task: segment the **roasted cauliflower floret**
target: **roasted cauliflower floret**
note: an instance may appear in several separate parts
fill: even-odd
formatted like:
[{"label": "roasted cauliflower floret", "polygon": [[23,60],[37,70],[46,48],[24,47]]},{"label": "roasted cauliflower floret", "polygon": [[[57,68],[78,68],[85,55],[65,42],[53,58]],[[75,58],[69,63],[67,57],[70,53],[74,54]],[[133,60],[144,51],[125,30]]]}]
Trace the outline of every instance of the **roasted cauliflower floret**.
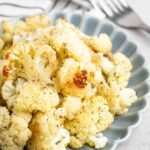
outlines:
[{"label": "roasted cauliflower floret", "polygon": [[16,97],[15,85],[14,87],[13,82],[12,80],[8,80],[7,82],[6,80],[2,88],[2,93],[3,99],[7,101],[6,104],[7,102],[8,108],[11,108],[13,105],[14,101]]},{"label": "roasted cauliflower floret", "polygon": [[96,64],[84,62],[80,63],[70,58],[68,59],[66,59],[63,65],[59,70],[57,73],[57,77],[58,87],[61,93],[65,96],[69,95],[74,96],[84,97],[86,96],[88,97],[94,95],[96,91],[96,87],[103,79],[103,77],[100,68],[97,68]]},{"label": "roasted cauliflower floret", "polygon": [[66,147],[70,141],[70,137],[69,132],[65,129],[64,129],[62,124],[60,120],[59,121],[55,115],[55,109],[52,109],[51,111],[45,114],[41,113],[37,113],[34,117],[31,123],[30,124],[30,128],[33,134],[32,135],[32,136],[28,142],[27,146],[29,150],[66,150]]},{"label": "roasted cauliflower floret", "polygon": [[64,103],[63,101],[62,107],[65,109],[66,113],[66,118],[70,120],[72,120],[75,116],[80,110],[82,107],[82,103],[80,98],[76,97],[69,96],[64,98]]},{"label": "roasted cauliflower floret", "polygon": [[102,96],[107,100],[109,107],[110,110],[112,114],[115,114],[116,113],[114,109],[113,109],[115,104],[114,100],[118,95],[118,87],[114,88],[110,88],[108,84],[106,82],[102,82],[104,83],[99,84],[98,90],[98,94]]},{"label": "roasted cauliflower floret", "polygon": [[115,102],[115,106],[114,108],[116,112],[116,114],[122,115],[126,113],[127,112],[129,107],[137,100],[136,92],[132,89],[128,88],[126,88],[124,89],[119,92],[119,96],[114,100]]},{"label": "roasted cauliflower floret", "polygon": [[58,131],[58,132],[54,137],[52,141],[52,144],[50,148],[52,150],[58,150],[56,149],[61,150],[67,150],[67,148],[66,148],[70,141],[70,137],[69,132],[65,129],[63,128]]},{"label": "roasted cauliflower floret", "polygon": [[132,65],[130,61],[123,53],[119,52],[117,52],[117,53],[113,55],[113,61],[116,66],[123,66],[121,67],[125,70],[124,71],[123,73],[127,72],[125,71],[130,72],[132,69]]},{"label": "roasted cauliflower floret", "polygon": [[129,59],[123,54],[119,52],[113,55],[113,62],[115,65],[115,71],[114,75],[109,77],[108,80],[110,86],[113,87],[116,83],[120,88],[121,89],[122,89],[126,87],[128,83],[129,77],[130,79],[131,72],[130,72],[132,68],[132,65]]},{"label": "roasted cauliflower floret", "polygon": [[107,142],[107,137],[103,136],[103,134],[102,133],[98,133],[94,136],[92,136],[90,137],[90,141],[91,143],[89,144],[95,146],[96,149],[104,148]]},{"label": "roasted cauliflower floret", "polygon": [[85,44],[83,40],[80,39],[80,36],[79,38],[76,32],[75,32],[71,29],[66,26],[63,26],[61,20],[56,24],[56,25],[51,32],[49,41],[52,48],[56,50],[59,55],[62,59],[62,60],[69,57],[73,58],[78,61],[91,61],[91,56],[92,52],[89,47]]},{"label": "roasted cauliflower floret", "polygon": [[16,101],[17,94],[21,88],[23,84],[25,81],[24,79],[19,78],[15,81],[11,80],[6,80],[3,85],[2,88],[2,96],[3,98],[6,102],[8,108],[11,109],[12,109],[15,99]]},{"label": "roasted cauliflower floret", "polygon": [[92,55],[94,56],[92,58],[94,63],[96,63],[99,67],[100,65],[100,69],[101,68],[103,73],[108,76],[110,76],[114,74],[115,72],[115,65],[106,57],[102,55],[104,54],[100,53],[96,53]]},{"label": "roasted cauliflower floret", "polygon": [[93,51],[98,52],[105,54],[109,53],[110,52],[112,48],[112,44],[110,39],[108,35],[103,33],[102,33],[98,36],[100,37],[95,36],[86,38],[85,41],[88,46],[92,48]]},{"label": "roasted cauliflower floret", "polygon": [[100,96],[95,96],[92,98],[93,104],[94,102],[96,106],[97,103],[99,111],[98,117],[100,118],[98,118],[96,126],[98,127],[99,131],[103,131],[106,130],[113,121],[114,120],[114,116],[110,113],[108,104],[107,100]]},{"label": "roasted cauliflower floret", "polygon": [[49,45],[45,44],[41,44],[40,42],[36,41],[34,42],[27,42],[25,43],[21,42],[14,46],[6,52],[5,56],[11,63],[14,67],[13,68],[11,67],[13,71],[7,75],[8,78],[11,74],[15,73],[14,77],[15,76],[20,76],[25,78],[28,80],[39,80],[46,83],[51,83],[51,77],[54,72],[57,68],[58,66],[58,62],[56,57],[56,53]]},{"label": "roasted cauliflower floret", "polygon": [[[46,83],[50,83],[51,81],[51,76],[53,72],[57,69],[57,65],[58,63],[56,57],[56,53],[47,45],[38,45],[41,47],[34,47],[33,57],[32,55],[32,51],[31,54],[28,54],[24,51],[21,56],[22,57],[21,62],[23,64],[24,70],[23,74],[25,74],[25,78],[29,79],[30,80],[39,80]],[[32,64],[34,65],[31,65]]]},{"label": "roasted cauliflower floret", "polygon": [[128,111],[128,109],[137,99],[136,93],[133,89],[127,88],[126,88],[122,90],[121,91],[118,87],[116,88],[110,88],[107,84],[103,85],[105,84],[100,84],[99,88],[98,89],[98,93],[103,96],[107,99],[110,110],[113,114],[123,115],[124,114]]},{"label": "roasted cauliflower floret", "polygon": [[71,135],[71,141],[69,145],[73,148],[79,148],[83,146],[86,143],[90,144],[91,146],[95,146],[91,141],[91,137],[96,136],[97,133],[104,130],[112,123],[113,119],[113,115],[109,112],[109,108],[107,102],[103,97],[99,96],[94,96],[93,98],[84,100],[82,108],[80,112],[76,114],[75,118],[72,120],[66,120],[64,124],[66,129],[69,130],[69,131]]},{"label": "roasted cauliflower floret", "polygon": [[48,112],[52,107],[56,107],[59,103],[59,98],[57,93],[55,89],[44,84],[37,82],[28,81],[23,84],[22,87],[19,91],[15,100],[13,109],[19,111],[23,112],[34,113],[38,111],[44,112]]},{"label": "roasted cauliflower floret", "polygon": [[0,138],[0,148],[3,150],[23,150],[23,149],[26,144],[26,143],[31,135],[31,132],[28,127],[28,123],[29,123],[31,119],[31,115],[17,112],[13,113],[10,115],[7,109],[3,107],[0,107],[0,126],[0,133],[1,131]]}]

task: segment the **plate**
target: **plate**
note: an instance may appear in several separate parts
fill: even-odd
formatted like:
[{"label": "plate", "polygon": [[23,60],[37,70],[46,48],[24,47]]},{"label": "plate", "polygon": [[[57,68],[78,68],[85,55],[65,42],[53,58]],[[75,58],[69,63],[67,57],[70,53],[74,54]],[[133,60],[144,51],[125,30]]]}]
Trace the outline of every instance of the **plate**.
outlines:
[{"label": "plate", "polygon": [[[111,38],[113,46],[112,51],[114,53],[118,51],[120,51],[124,53],[130,60],[132,62],[133,68],[131,77],[129,81],[128,87],[133,88],[137,93],[138,99],[130,108],[126,115],[121,116],[117,116],[116,115],[115,120],[111,126],[104,132],[103,132],[106,137],[108,137],[108,142],[105,148],[101,149],[102,150],[115,150],[118,145],[119,144],[129,138],[133,129],[134,128],[140,123],[142,118],[142,114],[145,109],[147,105],[146,99],[144,97],[148,92],[149,91],[149,87],[147,82],[146,81],[149,75],[148,71],[144,66],[145,59],[139,54],[138,53],[138,48],[136,44],[130,41],[126,35],[122,32],[117,30],[117,28],[105,21],[99,20],[99,19],[92,16],[85,15],[74,13],[60,13],[60,12],[54,14],[50,16],[52,24],[54,23],[56,19],[60,18],[64,18],[65,19],[69,22],[73,24],[86,34],[89,35],[98,35],[103,32],[103,33],[107,33]],[[90,147],[86,145],[84,147],[79,150],[93,150],[95,149]],[[71,148],[68,148],[68,150],[71,150]]]}]

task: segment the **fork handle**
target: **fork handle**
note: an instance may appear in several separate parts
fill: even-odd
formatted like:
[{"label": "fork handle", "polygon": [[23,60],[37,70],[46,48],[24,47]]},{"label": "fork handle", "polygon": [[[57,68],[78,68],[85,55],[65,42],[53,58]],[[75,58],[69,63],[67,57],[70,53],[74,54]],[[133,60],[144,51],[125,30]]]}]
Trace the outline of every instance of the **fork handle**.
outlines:
[{"label": "fork handle", "polygon": [[140,29],[144,30],[145,32],[150,33],[150,26],[149,26],[144,23],[140,25]]}]

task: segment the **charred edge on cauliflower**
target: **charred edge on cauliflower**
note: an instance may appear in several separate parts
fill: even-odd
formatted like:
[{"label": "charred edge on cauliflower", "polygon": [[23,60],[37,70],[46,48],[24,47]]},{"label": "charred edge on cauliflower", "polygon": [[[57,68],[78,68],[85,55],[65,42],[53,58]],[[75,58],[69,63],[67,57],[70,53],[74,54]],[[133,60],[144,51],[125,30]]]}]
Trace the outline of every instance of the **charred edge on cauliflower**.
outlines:
[{"label": "charred edge on cauliflower", "polygon": [[86,84],[87,78],[87,71],[86,70],[82,70],[82,71],[75,74],[73,79],[74,83],[78,88],[82,88],[86,87],[87,83]]},{"label": "charred edge on cauliflower", "polygon": [[12,69],[13,69],[13,65],[11,63],[9,64],[5,66],[4,66],[3,70],[3,74],[5,77],[9,77],[9,75]]}]

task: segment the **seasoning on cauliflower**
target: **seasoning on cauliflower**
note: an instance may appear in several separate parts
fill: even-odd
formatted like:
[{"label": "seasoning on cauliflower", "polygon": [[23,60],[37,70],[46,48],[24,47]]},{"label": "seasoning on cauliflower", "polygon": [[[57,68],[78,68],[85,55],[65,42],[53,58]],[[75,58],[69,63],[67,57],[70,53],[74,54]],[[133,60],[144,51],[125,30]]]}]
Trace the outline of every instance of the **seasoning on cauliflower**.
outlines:
[{"label": "seasoning on cauliflower", "polygon": [[110,52],[112,48],[112,44],[110,39],[108,35],[103,33],[102,33],[98,36],[100,37],[95,36],[86,38],[85,41],[88,46],[92,48],[93,51],[98,52],[105,54],[109,53]]},{"label": "seasoning on cauliflower", "polygon": [[70,137],[69,133],[65,128],[64,130],[62,122],[56,118],[55,113],[56,110],[53,108],[51,111],[45,114],[39,112],[35,114],[35,115],[30,124],[30,128],[32,132],[32,135],[29,141],[28,140],[27,148],[30,150],[66,150],[66,148],[68,144],[70,141]]},{"label": "seasoning on cauliflower", "polygon": [[28,123],[29,123],[31,119],[31,115],[29,114],[25,114],[17,112],[15,112],[10,115],[8,111],[5,107],[0,107],[0,133],[1,131],[0,138],[0,148],[3,150],[23,150],[23,149],[31,135],[31,132],[28,127]]},{"label": "seasoning on cauliflower", "polygon": [[72,96],[78,96],[82,98],[84,97],[88,97],[93,96],[96,92],[96,88],[95,88],[103,79],[103,77],[100,69],[99,67],[98,69],[96,65],[92,63],[80,62],[80,63],[70,58],[65,60],[63,65],[57,73],[57,77],[58,87],[61,93],[65,96],[71,95]]},{"label": "seasoning on cauliflower", "polygon": [[38,82],[36,82],[28,81],[23,84],[21,89],[19,91],[15,100],[13,109],[19,111],[23,112],[34,113],[38,111],[44,112],[48,112],[52,107],[56,107],[59,103],[59,98],[57,93],[55,89],[42,83]]},{"label": "seasoning on cauliflower", "polygon": [[71,137],[71,141],[69,145],[73,148],[79,148],[83,146],[86,143],[90,144],[92,146],[97,146],[92,144],[94,143],[92,142],[91,141],[91,137],[94,136],[101,131],[105,130],[112,122],[113,120],[113,115],[109,112],[109,108],[107,102],[103,97],[99,96],[94,96],[93,98],[84,100],[83,105],[80,112],[76,114],[75,118],[72,120],[66,120],[64,124],[65,128],[70,131]]}]

